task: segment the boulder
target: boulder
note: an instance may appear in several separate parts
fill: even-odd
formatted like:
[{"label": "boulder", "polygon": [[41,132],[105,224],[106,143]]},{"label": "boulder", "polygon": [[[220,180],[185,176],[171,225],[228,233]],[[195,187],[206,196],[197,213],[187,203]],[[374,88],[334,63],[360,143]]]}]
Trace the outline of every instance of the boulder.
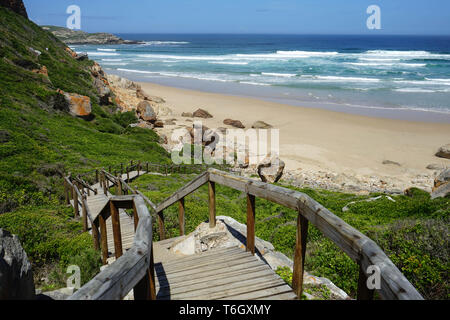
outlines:
[{"label": "boulder", "polygon": [[381,163],[384,165],[390,165],[401,166],[401,164],[397,162],[389,160],[385,160]]},{"label": "boulder", "polygon": [[273,126],[262,121],[256,121],[252,126],[253,129],[268,129],[273,128]]},{"label": "boulder", "polygon": [[264,159],[257,167],[258,174],[263,182],[274,183],[278,182],[281,178],[284,172],[285,164],[279,157],[275,156],[270,156],[270,155]]},{"label": "boulder", "polygon": [[138,90],[142,88],[139,85],[132,81],[115,75],[109,75],[107,76],[108,80],[112,86],[117,87],[124,89],[133,90]]},{"label": "boulder", "polygon": [[201,109],[196,110],[193,114],[193,117],[202,118],[206,119],[207,118],[213,118],[213,117],[208,111]]},{"label": "boulder", "polygon": [[436,178],[434,182],[434,186],[433,191],[443,185],[450,183],[450,168],[447,168],[441,172]]},{"label": "boulder", "polygon": [[103,105],[108,105],[109,103],[109,99],[111,96],[112,92],[108,85],[101,79],[99,78],[95,78],[94,83],[94,85],[96,89],[100,99],[100,104]]},{"label": "boulder", "polygon": [[57,91],[62,94],[63,94],[65,99],[69,106],[69,111],[72,115],[76,116],[85,117],[90,115],[92,111],[92,107],[90,98],[88,97],[73,93],[67,93],[60,90]]},{"label": "boulder", "polygon": [[159,120],[155,122],[154,125],[155,128],[164,128],[164,123],[163,121],[159,121]]},{"label": "boulder", "polygon": [[239,128],[244,129],[245,127],[242,123],[242,122],[238,120],[226,119],[222,122],[226,125],[229,125],[235,127],[235,128]]},{"label": "boulder", "polygon": [[0,300],[29,300],[35,298],[35,289],[33,279],[32,268],[26,253],[23,249],[17,236],[11,234],[5,230],[0,229]]},{"label": "boulder", "polygon": [[450,159],[450,144],[448,144],[443,146],[442,146],[435,155],[438,157],[443,158]]},{"label": "boulder", "polygon": [[157,116],[154,110],[152,105],[147,101],[143,101],[138,104],[137,108],[137,112],[142,120],[152,122],[156,122],[157,118]]},{"label": "boulder", "polygon": [[433,199],[450,196],[450,183],[445,183],[447,184],[442,185],[439,187],[434,189],[432,193],[431,194],[431,198]]}]

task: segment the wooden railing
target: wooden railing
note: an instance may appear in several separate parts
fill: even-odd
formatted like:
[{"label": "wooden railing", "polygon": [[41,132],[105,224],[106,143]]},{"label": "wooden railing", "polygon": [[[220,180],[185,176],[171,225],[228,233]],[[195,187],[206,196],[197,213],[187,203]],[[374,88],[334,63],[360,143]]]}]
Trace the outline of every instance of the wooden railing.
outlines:
[{"label": "wooden railing", "polygon": [[298,212],[296,243],[294,254],[294,262],[292,286],[298,297],[302,295],[305,254],[306,252],[308,227],[309,223],[313,225],[350,257],[355,262],[360,266],[357,298],[361,300],[368,300],[373,298],[374,290],[368,289],[367,280],[372,274],[367,272],[369,265],[378,267],[381,284],[380,288],[376,290],[382,299],[407,299],[422,300],[422,297],[374,241],[352,227],[307,195],[297,191],[249,179],[214,169],[209,169],[155,207],[159,218],[160,234],[160,239],[165,239],[163,211],[178,202],[179,208],[180,234],[184,234],[184,223],[185,215],[184,198],[207,183],[209,187],[209,215],[210,227],[214,227],[216,222],[215,183],[246,193],[247,203],[247,238],[246,249],[255,255],[255,224],[256,210],[255,201],[256,197],[270,201],[294,210]]},{"label": "wooden railing", "polygon": [[[94,221],[92,229],[100,228],[101,242],[103,259],[107,258],[107,242],[106,221],[110,216],[112,221],[116,261],[109,266],[90,281],[69,298],[71,300],[112,300],[123,299],[133,288],[135,300],[156,300],[154,264],[153,259],[152,236],[152,219],[147,207],[142,197],[138,195],[129,195],[127,196],[114,196],[110,198],[110,202]],[[132,247],[123,254],[119,218],[119,209],[133,209],[133,214],[135,226],[135,235]]]},{"label": "wooden railing", "polygon": [[[103,263],[108,257],[106,226],[105,220],[112,217],[115,252],[118,260],[78,291],[71,299],[122,299],[134,286],[136,299],[155,298],[153,265],[151,245],[152,233],[151,215],[146,206],[157,214],[160,241],[165,239],[164,211],[173,205],[178,204],[180,234],[185,235],[185,197],[207,184],[209,191],[209,218],[210,228],[216,225],[216,183],[245,193],[247,200],[247,236],[246,249],[255,255],[255,222],[257,210],[255,199],[259,198],[267,200],[294,210],[298,212],[296,243],[295,249],[292,286],[298,297],[302,296],[305,254],[307,245],[307,237],[309,222],[313,225],[350,257],[360,268],[357,299],[368,300],[373,298],[374,290],[368,289],[367,280],[369,276],[368,266],[378,266],[381,287],[376,290],[382,299],[407,299],[422,300],[422,297],[374,241],[352,227],[307,195],[300,192],[242,177],[214,169],[208,169],[162,202],[156,205],[139,191],[132,188],[121,176],[116,177],[105,170],[97,171],[98,180],[103,188],[109,188],[110,183],[115,186],[117,196],[113,196],[109,206],[97,217],[91,217],[87,209],[85,216],[91,219],[94,242],[96,249],[101,247]],[[133,247],[122,256],[120,226],[118,212],[119,208],[133,209],[135,220],[136,234]],[[72,188],[77,197],[83,197],[66,177],[67,190]]]}]

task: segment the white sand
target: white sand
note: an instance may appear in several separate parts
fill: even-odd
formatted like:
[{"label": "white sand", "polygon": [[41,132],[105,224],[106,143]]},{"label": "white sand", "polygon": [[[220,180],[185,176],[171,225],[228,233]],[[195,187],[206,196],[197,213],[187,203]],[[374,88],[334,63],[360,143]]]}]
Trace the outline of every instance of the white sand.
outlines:
[{"label": "white sand", "polygon": [[[170,117],[181,121],[181,112],[193,112],[199,108],[205,109],[213,115],[214,119],[201,119],[208,128],[229,127],[223,124],[223,120],[227,118],[239,120],[249,129],[256,120],[265,121],[280,130],[280,156],[286,163],[288,170],[298,172],[306,171],[313,172],[323,171],[362,177],[387,177],[392,181],[398,181],[398,187],[405,187],[422,175],[427,184],[435,172],[425,169],[428,164],[438,164],[444,167],[450,165],[450,160],[434,157],[438,148],[450,142],[450,124],[429,123],[373,118],[313,108],[299,107],[263,101],[256,99],[209,93],[162,86],[150,83],[140,83],[145,92],[162,97],[166,100],[166,105],[174,111],[174,115]],[[401,166],[381,164],[385,159],[401,163]]]}]

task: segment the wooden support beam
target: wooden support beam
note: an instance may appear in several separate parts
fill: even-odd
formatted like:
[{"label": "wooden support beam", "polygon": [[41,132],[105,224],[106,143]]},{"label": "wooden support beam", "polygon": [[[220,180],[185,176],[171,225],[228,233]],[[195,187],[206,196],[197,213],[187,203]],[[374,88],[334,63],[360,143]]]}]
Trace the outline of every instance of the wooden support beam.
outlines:
[{"label": "wooden support beam", "polygon": [[75,184],[74,186],[73,189],[73,193],[74,209],[74,216],[75,218],[79,217],[79,208],[78,197],[78,193],[77,193],[75,188],[77,188]]},{"label": "wooden support beam", "polygon": [[130,180],[129,173],[129,167],[127,167],[126,170],[127,178],[127,182],[131,181]]},{"label": "wooden support beam", "polygon": [[102,215],[100,213],[99,218],[100,232],[101,240],[102,260],[103,265],[106,265],[109,254],[108,253],[107,231],[106,222]]},{"label": "wooden support beam", "polygon": [[134,294],[134,300],[138,301],[141,300],[156,300],[156,291],[155,276],[154,267],[153,248],[151,248],[150,261],[150,265],[141,281],[133,288]]},{"label": "wooden support beam", "polygon": [[159,229],[160,241],[163,240],[165,240],[165,230],[164,219],[164,215],[163,211],[157,213]]},{"label": "wooden support beam", "polygon": [[138,226],[139,220],[139,218],[136,206],[134,200],[133,202],[133,212],[134,226],[134,230],[136,231]]},{"label": "wooden support beam", "polygon": [[122,183],[120,178],[118,179],[117,180],[117,193],[119,196],[124,194],[123,192],[123,188]]},{"label": "wooden support beam", "polygon": [[208,182],[209,190],[209,220],[210,228],[214,228],[216,225],[216,204],[215,187],[215,183],[210,181]]},{"label": "wooden support beam", "polygon": [[97,168],[95,171],[95,179],[96,183],[99,183],[99,172]]},{"label": "wooden support beam", "polygon": [[82,218],[83,228],[83,232],[87,232],[88,228],[88,220],[87,213],[86,202],[87,198],[86,195],[82,195]]},{"label": "wooden support beam", "polygon": [[179,218],[180,236],[186,235],[185,234],[185,199],[183,198],[181,198],[179,202]]},{"label": "wooden support beam", "polygon": [[113,236],[114,240],[115,254],[116,259],[120,258],[123,254],[122,245],[122,240],[120,224],[119,210],[118,210],[113,201],[110,201],[110,208],[112,223]]},{"label": "wooden support beam", "polygon": [[68,205],[70,204],[69,193],[69,187],[67,182],[64,178],[64,188],[65,200],[65,204]]},{"label": "wooden support beam", "polygon": [[255,253],[255,201],[255,197],[249,194],[247,194],[247,231],[246,250],[250,252],[254,255]]},{"label": "wooden support beam", "polygon": [[306,249],[307,244],[308,224],[308,220],[299,213],[298,215],[297,222],[296,245],[294,255],[294,262],[292,283],[292,287],[298,298],[301,299],[303,290],[303,285],[304,269]]},{"label": "wooden support beam", "polygon": [[95,251],[96,250],[100,250],[99,233],[97,226],[94,224],[96,223],[92,223],[92,224],[91,228],[93,241]]},{"label": "wooden support beam", "polygon": [[357,295],[357,300],[373,300],[374,290],[370,290],[367,286],[367,277],[362,267],[360,265],[359,272],[358,288]]}]

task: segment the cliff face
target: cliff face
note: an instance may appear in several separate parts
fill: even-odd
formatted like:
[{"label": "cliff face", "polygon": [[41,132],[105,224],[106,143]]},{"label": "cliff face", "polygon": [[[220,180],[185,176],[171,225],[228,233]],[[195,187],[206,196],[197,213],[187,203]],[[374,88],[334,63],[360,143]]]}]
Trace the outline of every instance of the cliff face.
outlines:
[{"label": "cliff face", "polygon": [[2,6],[6,7],[23,16],[28,19],[28,15],[24,4],[22,0],[0,0],[0,6]]}]

